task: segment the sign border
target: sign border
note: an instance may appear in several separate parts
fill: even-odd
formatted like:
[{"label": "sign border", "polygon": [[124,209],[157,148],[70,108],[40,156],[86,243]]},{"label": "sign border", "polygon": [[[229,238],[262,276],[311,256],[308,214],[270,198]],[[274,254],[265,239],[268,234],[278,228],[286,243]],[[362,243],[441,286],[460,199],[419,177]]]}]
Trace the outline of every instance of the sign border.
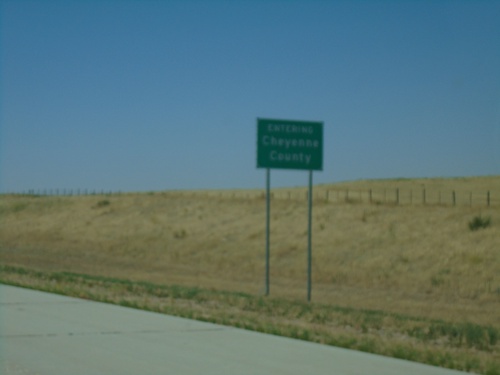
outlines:
[{"label": "sign border", "polygon": [[[323,171],[323,154],[324,122],[320,121],[308,121],[265,118],[257,118],[257,168],[285,169],[292,170],[310,170]],[[271,132],[263,131],[263,129],[271,124],[282,127],[286,127],[287,131],[276,131],[276,138],[272,137],[273,145],[263,145],[263,138],[267,136]],[[280,160],[271,161],[269,155],[264,154],[273,152],[284,159]],[[298,166],[306,158],[312,166],[311,168]],[[285,160],[285,158],[294,159],[296,160]],[[313,151],[308,149],[316,149]]]}]

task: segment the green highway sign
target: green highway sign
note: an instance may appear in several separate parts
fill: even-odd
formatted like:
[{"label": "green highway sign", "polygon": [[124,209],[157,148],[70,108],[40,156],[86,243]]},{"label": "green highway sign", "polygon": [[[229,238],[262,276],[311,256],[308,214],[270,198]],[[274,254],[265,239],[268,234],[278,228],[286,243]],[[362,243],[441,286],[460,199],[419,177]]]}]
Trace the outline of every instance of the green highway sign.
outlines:
[{"label": "green highway sign", "polygon": [[257,168],[299,169],[300,170],[323,170],[323,122],[318,122],[272,119],[257,119]]}]

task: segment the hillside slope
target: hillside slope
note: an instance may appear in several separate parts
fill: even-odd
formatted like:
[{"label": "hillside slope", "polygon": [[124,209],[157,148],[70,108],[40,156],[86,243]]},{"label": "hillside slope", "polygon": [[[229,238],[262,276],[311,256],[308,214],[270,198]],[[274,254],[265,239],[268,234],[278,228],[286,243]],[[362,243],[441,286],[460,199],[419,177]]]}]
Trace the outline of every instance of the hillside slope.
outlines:
[{"label": "hillside slope", "polygon": [[[265,202],[261,192],[165,192],[107,196],[49,197],[27,196],[3,196],[0,205],[1,215],[0,264],[50,271],[68,271],[149,281],[167,284],[177,284],[262,294],[264,285]],[[390,311],[456,321],[468,321],[500,327],[500,206],[396,205],[382,202],[332,201],[318,198],[313,205],[313,300],[339,305]],[[300,299],[306,298],[307,204],[299,189],[275,191],[292,199],[273,199],[271,211],[271,295]],[[440,185],[453,182],[456,190],[493,190],[499,186],[500,176],[480,179],[460,179],[433,182]],[[338,188],[367,189],[371,182],[362,181],[354,183],[316,187],[315,192]],[[476,217],[491,218],[489,228],[471,231],[467,224]],[[373,181],[371,186],[381,189],[384,182],[388,189],[410,185],[410,180],[398,181]],[[421,183],[413,181],[413,187]]]}]

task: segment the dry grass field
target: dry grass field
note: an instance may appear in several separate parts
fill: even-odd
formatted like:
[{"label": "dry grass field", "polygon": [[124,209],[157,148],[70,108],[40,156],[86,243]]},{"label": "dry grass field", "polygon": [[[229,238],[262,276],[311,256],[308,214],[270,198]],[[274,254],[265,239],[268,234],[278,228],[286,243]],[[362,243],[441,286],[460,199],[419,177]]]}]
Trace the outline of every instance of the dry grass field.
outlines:
[{"label": "dry grass field", "polygon": [[[271,203],[271,297],[261,298],[264,290],[265,201],[263,191],[153,192],[140,194],[92,195],[91,196],[2,196],[0,201],[0,264],[2,267],[1,281],[37,287],[36,277],[46,280],[40,288],[55,287],[48,278],[39,275],[68,275],[67,282],[75,284],[75,275],[81,275],[78,282],[94,289],[94,295],[113,279],[138,285],[174,286],[199,292],[169,302],[169,311],[153,305],[161,306],[161,297],[152,292],[147,302],[138,295],[132,304],[131,288],[101,298],[112,302],[123,302],[127,293],[130,304],[186,315],[186,306],[198,312],[191,316],[287,335],[282,326],[295,327],[292,336],[487,374],[500,374],[500,176],[481,178],[357,181],[343,184],[317,186],[313,211],[313,273],[312,303],[306,304],[307,203],[304,188],[274,190],[275,196]],[[369,203],[363,192],[373,189],[373,193],[401,189],[401,193],[412,191],[412,200],[396,206],[385,192]],[[454,206],[444,199],[424,204],[416,199],[424,185],[429,197],[444,196],[453,190],[465,197]],[[469,194],[491,192],[491,205],[488,208],[482,198],[470,205]],[[267,328],[238,321],[238,318],[251,320],[250,311],[260,316],[255,321],[268,322]],[[481,218],[487,227],[471,230],[469,224]],[[226,296],[245,296],[254,302],[239,302]],[[351,190],[349,200],[333,192]],[[296,329],[311,333],[302,337]],[[431,353],[442,353],[438,360]],[[140,293],[143,297],[149,293],[146,289]],[[312,313],[300,313],[303,308]],[[361,322],[355,318],[364,314]],[[200,293],[207,293],[200,301]]]}]

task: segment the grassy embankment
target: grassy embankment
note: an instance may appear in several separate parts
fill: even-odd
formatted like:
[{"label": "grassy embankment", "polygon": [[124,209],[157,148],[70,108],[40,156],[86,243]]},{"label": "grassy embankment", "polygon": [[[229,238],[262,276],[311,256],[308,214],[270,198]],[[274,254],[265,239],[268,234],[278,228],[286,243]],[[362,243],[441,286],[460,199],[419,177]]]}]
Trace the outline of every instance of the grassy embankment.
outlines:
[{"label": "grassy embankment", "polygon": [[[313,206],[313,303],[306,303],[306,249],[307,207],[302,189],[275,191],[276,197],[272,202],[271,235],[271,297],[262,297],[264,281],[264,241],[265,203],[261,192],[172,192],[110,196],[55,197],[5,196],[1,198],[0,281],[20,285],[211,321],[454,368],[490,374],[500,374],[500,204],[468,206],[468,200],[458,201],[456,206],[418,203],[414,192],[412,204],[384,204],[380,195],[371,204],[355,189],[393,190],[401,187],[401,202],[411,188],[417,193],[424,183],[428,196],[437,196],[437,191],[491,191],[493,198],[500,194],[500,177],[470,179],[371,181],[316,187],[318,197]],[[354,190],[347,201],[330,192],[330,202],[324,202],[326,190],[337,188]],[[476,217],[491,218],[489,227],[471,232],[469,224]]]}]

